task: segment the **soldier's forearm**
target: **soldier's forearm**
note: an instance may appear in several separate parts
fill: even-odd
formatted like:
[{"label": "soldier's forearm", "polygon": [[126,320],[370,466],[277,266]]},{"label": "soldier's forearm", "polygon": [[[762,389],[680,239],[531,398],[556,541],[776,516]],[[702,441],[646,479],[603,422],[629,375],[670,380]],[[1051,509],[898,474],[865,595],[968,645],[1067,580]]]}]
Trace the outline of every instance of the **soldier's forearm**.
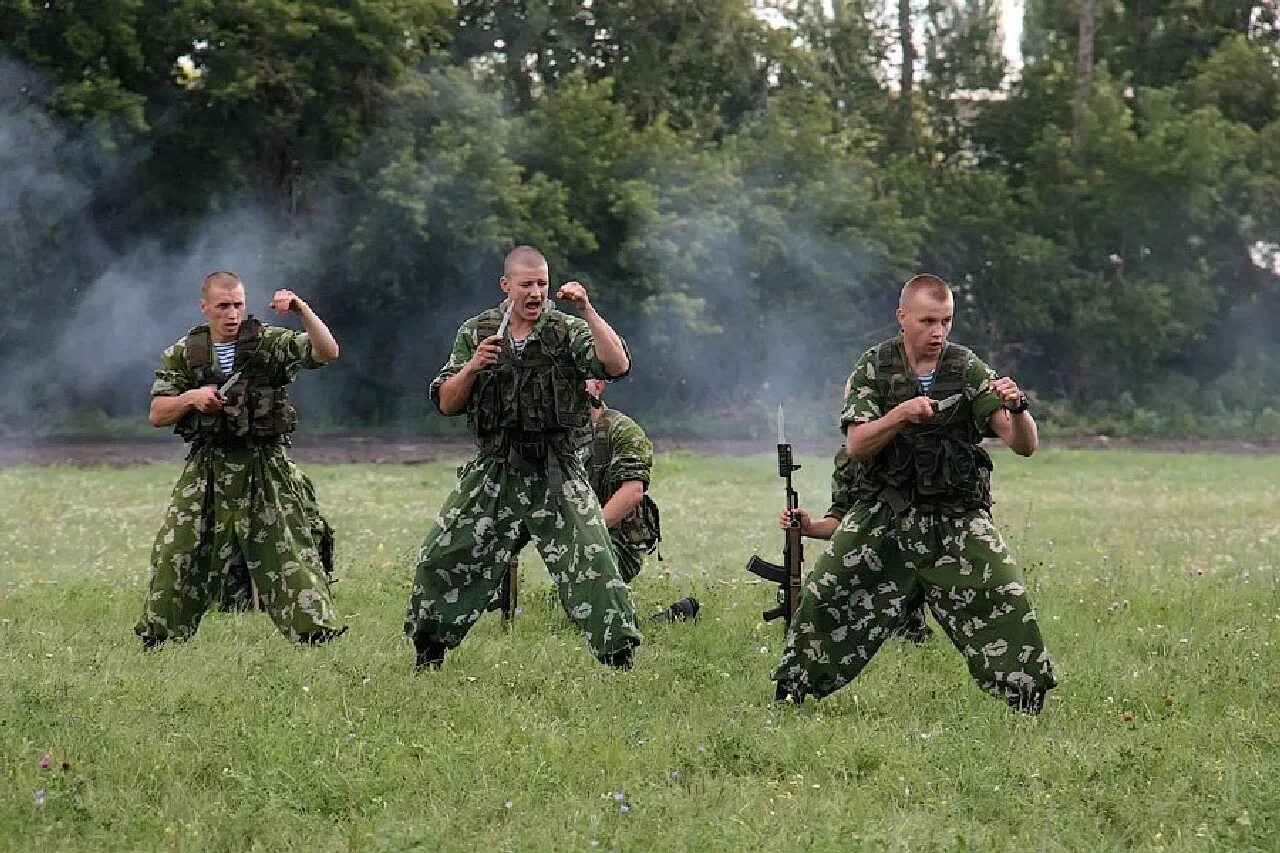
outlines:
[{"label": "soldier's forearm", "polygon": [[887,446],[902,428],[903,423],[896,413],[896,409],[873,421],[853,426],[846,431],[845,451],[853,461],[864,461],[871,458],[882,449]]},{"label": "soldier's forearm", "polygon": [[156,396],[152,398],[149,413],[149,420],[152,426],[157,428],[171,426],[180,420],[195,407],[185,393],[177,396]]},{"label": "soldier's forearm", "polygon": [[840,519],[832,516],[826,516],[818,521],[812,522],[809,528],[805,533],[806,537],[826,540],[831,539],[840,522]]},{"label": "soldier's forearm", "polygon": [[614,528],[642,502],[644,494],[644,484],[640,481],[625,481],[601,509],[607,527]]},{"label": "soldier's forearm", "polygon": [[307,303],[298,300],[298,313],[309,339],[313,358],[317,363],[325,364],[337,359],[339,354],[339,347],[332,333],[327,326]]},{"label": "soldier's forearm", "polygon": [[439,388],[438,401],[438,408],[441,414],[448,416],[462,414],[466,409],[472,388],[477,374],[471,370],[469,363],[457,373],[445,380]]},{"label": "soldier's forearm", "polygon": [[1008,444],[1013,451],[1021,456],[1028,457],[1034,453],[1038,447],[1038,427],[1029,412],[1025,411],[1018,414],[1009,414],[1011,425],[1011,432]]},{"label": "soldier's forearm", "polygon": [[587,323],[592,333],[597,357],[605,368],[607,374],[613,378],[627,373],[630,368],[629,358],[620,337],[607,321],[592,308],[584,312],[583,318]]}]

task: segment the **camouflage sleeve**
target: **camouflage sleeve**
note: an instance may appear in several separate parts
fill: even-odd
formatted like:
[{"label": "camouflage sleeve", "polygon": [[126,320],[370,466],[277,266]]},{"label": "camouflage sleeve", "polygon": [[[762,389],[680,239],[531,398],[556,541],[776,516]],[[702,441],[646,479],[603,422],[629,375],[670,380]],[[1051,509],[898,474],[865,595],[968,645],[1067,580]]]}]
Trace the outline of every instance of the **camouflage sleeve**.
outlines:
[{"label": "camouflage sleeve", "polygon": [[478,345],[475,318],[465,323],[459,328],[450,357],[440,370],[429,386],[428,394],[437,411],[440,412],[440,389],[444,382],[458,373],[472,356]]},{"label": "camouflage sleeve", "polygon": [[177,396],[195,387],[194,377],[186,366],[184,341],[179,341],[164,350],[161,359],[161,367],[155,371],[155,378],[151,390],[151,396]]},{"label": "camouflage sleeve", "polygon": [[[568,324],[570,340],[569,344],[575,367],[584,379],[591,378],[613,381],[621,378],[629,373],[630,367],[626,373],[616,376],[609,376],[596,353],[593,334],[585,321],[578,317],[568,316]],[[619,336],[630,362],[631,353],[626,341]]]},{"label": "camouflage sleeve", "polygon": [[837,456],[832,476],[831,489],[831,504],[824,515],[842,519],[852,507],[855,501],[854,494],[854,466],[847,463],[842,450]]},{"label": "camouflage sleeve", "polygon": [[282,327],[269,326],[264,329],[263,355],[276,362],[288,382],[294,381],[302,369],[315,369],[324,366],[314,359],[308,334],[302,331],[298,331]]},{"label": "camouflage sleeve", "polygon": [[650,482],[650,475],[653,459],[653,450],[651,442],[641,427],[630,417],[622,416],[610,434],[611,454],[607,477],[611,490],[626,481],[641,481],[647,489]]},{"label": "camouflage sleeve", "polygon": [[990,436],[994,435],[989,426],[989,421],[992,414],[1001,408],[1002,404],[999,397],[990,388],[991,383],[996,377],[996,373],[977,356],[973,354],[966,369],[965,380],[965,394],[972,402],[971,407],[975,423],[984,435]]},{"label": "camouflage sleeve", "polygon": [[873,351],[868,351],[860,357],[845,385],[845,396],[840,421],[841,430],[845,431],[851,425],[857,425],[874,421],[882,415],[880,398],[873,381],[875,377],[875,365],[872,357]]}]

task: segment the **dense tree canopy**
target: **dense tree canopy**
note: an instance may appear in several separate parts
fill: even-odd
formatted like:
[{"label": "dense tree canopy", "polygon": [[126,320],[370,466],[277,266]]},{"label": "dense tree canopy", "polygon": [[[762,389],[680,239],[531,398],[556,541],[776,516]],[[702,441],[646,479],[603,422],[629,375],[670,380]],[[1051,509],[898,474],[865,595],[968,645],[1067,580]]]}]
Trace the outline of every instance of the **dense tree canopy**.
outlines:
[{"label": "dense tree canopy", "polygon": [[[305,293],[338,330],[345,354],[325,388],[332,415],[348,425],[385,423],[420,414],[423,389],[466,315],[496,300],[500,256],[515,243],[532,242],[547,252],[555,279],[580,278],[637,353],[627,404],[678,421],[762,407],[783,398],[833,398],[858,351],[890,332],[897,285],[914,270],[935,270],[957,286],[957,336],[1043,397],[1077,411],[1280,411],[1276,332],[1280,325],[1280,34],[1275,3],[1219,0],[1097,0],[1089,97],[1076,96],[1077,2],[1028,0],[1021,71],[1010,77],[994,0],[801,0],[764,4],[738,0],[57,0],[15,0],[0,7],[0,356],[9,382],[0,396],[0,424],[27,428],[85,409],[127,414],[146,394],[146,368],[182,328],[128,337],[138,351],[119,363],[128,392],[59,380],[69,343],[124,332],[111,309],[131,295],[194,322],[192,269],[236,266],[261,290],[286,283]],[[914,73],[898,73],[907,42]]]}]

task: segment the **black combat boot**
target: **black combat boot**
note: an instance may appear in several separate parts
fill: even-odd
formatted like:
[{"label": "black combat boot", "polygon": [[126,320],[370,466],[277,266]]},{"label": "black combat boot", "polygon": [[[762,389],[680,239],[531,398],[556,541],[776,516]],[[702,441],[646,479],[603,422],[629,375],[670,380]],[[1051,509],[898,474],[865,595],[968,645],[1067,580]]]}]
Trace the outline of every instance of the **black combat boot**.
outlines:
[{"label": "black combat boot", "polygon": [[634,664],[634,646],[629,645],[605,657],[604,663],[621,671],[627,671],[632,669]]},{"label": "black combat boot", "polygon": [[1015,695],[1006,696],[1007,703],[1014,711],[1031,716],[1037,715],[1042,711],[1047,692],[1044,688],[1035,688],[1028,690],[1021,691]]},{"label": "black combat boot", "polygon": [[699,602],[694,597],[684,597],[673,603],[663,611],[655,614],[651,617],[652,621],[682,622],[696,619],[701,607]]},{"label": "black combat boot", "polygon": [[300,635],[299,642],[312,646],[319,645],[341,636],[347,632],[348,628],[346,625],[339,629],[322,629],[304,634]]},{"label": "black combat boot", "polygon": [[805,695],[803,692],[793,692],[780,681],[775,683],[775,689],[774,702],[785,702],[789,700],[796,705],[802,705],[804,701]]},{"label": "black combat boot", "polygon": [[414,675],[420,674],[430,669],[440,669],[443,664],[444,657],[447,647],[443,644],[426,638],[416,634],[413,639],[416,653],[414,669]]},{"label": "black combat boot", "polygon": [[161,638],[148,635],[141,636],[142,647],[145,652],[153,651],[161,647],[166,638]]}]

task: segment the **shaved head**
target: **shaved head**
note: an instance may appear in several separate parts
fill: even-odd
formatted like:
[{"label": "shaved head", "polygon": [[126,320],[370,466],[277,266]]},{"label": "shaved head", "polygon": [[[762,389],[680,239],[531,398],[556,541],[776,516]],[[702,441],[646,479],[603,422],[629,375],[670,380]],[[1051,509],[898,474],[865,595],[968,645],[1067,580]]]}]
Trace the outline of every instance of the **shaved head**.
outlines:
[{"label": "shaved head", "polygon": [[903,286],[900,294],[899,309],[905,310],[919,293],[938,301],[947,301],[951,296],[950,286],[938,276],[928,273],[923,273],[912,277]]},{"label": "shaved head", "polygon": [[511,250],[504,259],[504,276],[511,277],[515,268],[523,268],[548,266],[546,259],[540,251],[530,245],[519,245]]},{"label": "shaved head", "polygon": [[203,279],[201,287],[201,298],[207,298],[211,289],[216,288],[233,288],[237,286],[243,286],[243,281],[237,274],[224,270],[219,270],[209,274]]}]

